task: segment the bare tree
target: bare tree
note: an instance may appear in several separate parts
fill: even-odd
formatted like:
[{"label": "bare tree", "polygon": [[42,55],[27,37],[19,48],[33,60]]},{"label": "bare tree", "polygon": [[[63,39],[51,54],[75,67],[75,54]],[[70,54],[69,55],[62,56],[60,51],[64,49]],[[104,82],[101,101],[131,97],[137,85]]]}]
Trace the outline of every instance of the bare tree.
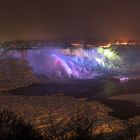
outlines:
[{"label": "bare tree", "polygon": [[72,135],[73,139],[80,140],[88,140],[92,139],[93,135],[92,135],[94,120],[90,118],[88,113],[86,111],[85,113],[81,112],[78,110],[76,113],[76,115],[70,118],[70,120],[68,124],[68,127],[71,131],[73,135],[73,137]]},{"label": "bare tree", "polygon": [[32,125],[29,124],[25,122],[23,118],[18,116],[14,112],[7,110],[6,111],[5,109],[0,111],[0,140],[28,140],[26,139],[31,140],[43,140],[43,138],[40,134],[40,133],[35,130]]}]

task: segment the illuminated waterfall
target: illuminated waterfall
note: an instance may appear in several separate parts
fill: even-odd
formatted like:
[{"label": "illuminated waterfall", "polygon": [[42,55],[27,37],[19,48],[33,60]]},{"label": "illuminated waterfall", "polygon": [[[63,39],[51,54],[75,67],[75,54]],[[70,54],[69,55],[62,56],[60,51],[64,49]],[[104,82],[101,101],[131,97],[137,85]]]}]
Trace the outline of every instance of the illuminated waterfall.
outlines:
[{"label": "illuminated waterfall", "polygon": [[17,58],[24,59],[28,61],[30,66],[33,67],[35,73],[38,74],[44,75],[50,77],[55,76],[53,77],[62,78],[60,77],[66,78],[87,79],[93,79],[96,77],[103,75],[103,71],[107,71],[110,72],[116,70],[118,68],[115,63],[120,63],[121,59],[113,49],[109,48],[103,48],[100,47],[96,48],[86,49],[80,48],[76,49],[70,48],[65,49],[63,48],[50,48],[32,49],[19,51],[15,50],[11,50],[7,52],[7,55],[10,56]]}]

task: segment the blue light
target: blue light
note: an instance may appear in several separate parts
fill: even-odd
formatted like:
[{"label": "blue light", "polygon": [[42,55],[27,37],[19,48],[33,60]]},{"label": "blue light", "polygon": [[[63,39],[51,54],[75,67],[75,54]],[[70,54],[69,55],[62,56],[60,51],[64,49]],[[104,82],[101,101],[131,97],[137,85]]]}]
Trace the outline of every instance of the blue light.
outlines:
[{"label": "blue light", "polygon": [[24,53],[19,51],[13,51],[8,52],[8,55],[10,55],[13,57],[20,58],[24,59],[28,61],[30,66],[33,67],[35,73],[38,74],[42,74],[49,77],[51,76],[55,76],[60,78],[63,77],[71,78],[84,79],[93,79],[97,77],[97,76],[101,76],[103,71],[106,71],[115,69],[115,65],[113,64],[113,60],[119,61],[119,56],[117,56],[115,52],[108,49],[100,48],[83,49],[83,48],[74,49],[66,48],[68,49],[56,48],[42,48],[44,49],[25,50],[25,52]]}]

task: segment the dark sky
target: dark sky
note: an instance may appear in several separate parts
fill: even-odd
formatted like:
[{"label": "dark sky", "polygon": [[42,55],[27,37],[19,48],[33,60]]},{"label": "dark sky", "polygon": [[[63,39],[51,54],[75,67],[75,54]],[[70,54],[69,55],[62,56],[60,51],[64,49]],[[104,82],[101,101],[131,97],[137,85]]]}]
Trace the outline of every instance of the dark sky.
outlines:
[{"label": "dark sky", "polygon": [[97,37],[106,37],[111,39],[115,38],[124,39],[130,39],[128,38],[136,39],[140,39],[140,0],[81,0],[0,0],[0,40],[27,39],[45,39],[50,38],[73,37],[86,37],[90,36]]}]

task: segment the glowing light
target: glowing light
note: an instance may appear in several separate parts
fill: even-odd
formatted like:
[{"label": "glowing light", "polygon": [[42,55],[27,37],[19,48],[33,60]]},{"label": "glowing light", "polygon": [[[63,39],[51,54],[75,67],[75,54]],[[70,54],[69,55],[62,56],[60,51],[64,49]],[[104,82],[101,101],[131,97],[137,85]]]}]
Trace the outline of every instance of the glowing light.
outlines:
[{"label": "glowing light", "polygon": [[120,81],[121,83],[125,83],[128,82],[129,78],[127,77],[120,77]]},{"label": "glowing light", "polygon": [[[51,56],[55,58],[54,66],[56,67],[59,66],[65,71],[69,78],[71,76],[72,72],[72,71],[66,63],[66,62],[59,57],[55,55],[53,55]],[[61,69],[62,72],[61,68],[59,71],[58,69],[59,73]]]},{"label": "glowing light", "polygon": [[113,45],[121,45],[125,46],[130,45],[136,45],[136,43],[134,42],[120,42],[118,41],[112,44]]},{"label": "glowing light", "polygon": [[99,58],[95,58],[95,59],[97,62],[99,64],[103,66],[105,66],[105,64],[103,60]]},{"label": "glowing light", "polygon": [[108,58],[109,59],[117,59],[118,57],[118,56],[115,52],[110,49],[105,49],[104,52],[104,56]]},{"label": "glowing light", "polygon": [[104,45],[99,46],[102,48],[107,48],[111,47],[112,44],[108,43],[110,44]]},{"label": "glowing light", "polygon": [[102,48],[98,48],[98,52],[104,56],[105,58],[112,59],[112,60],[115,59],[119,59],[119,57],[116,53],[115,51],[114,51],[110,48],[105,48],[107,49]]},{"label": "glowing light", "polygon": [[83,47],[83,44],[79,43],[72,43],[71,45],[75,47]]},{"label": "glowing light", "polygon": [[95,77],[103,75],[103,72],[115,70],[116,66],[114,65],[113,60],[118,61],[119,56],[117,54],[112,48],[105,48],[97,47],[99,48],[95,48],[85,49],[81,48],[73,49],[69,48],[65,49],[55,48],[48,48],[32,50],[28,50],[28,53],[25,53],[26,55],[17,51],[15,52],[14,50],[8,54],[12,56],[13,57],[21,58],[26,60],[30,63],[28,64],[33,67],[35,73],[38,74],[44,75],[50,77],[68,78],[89,79],[94,79]]}]

